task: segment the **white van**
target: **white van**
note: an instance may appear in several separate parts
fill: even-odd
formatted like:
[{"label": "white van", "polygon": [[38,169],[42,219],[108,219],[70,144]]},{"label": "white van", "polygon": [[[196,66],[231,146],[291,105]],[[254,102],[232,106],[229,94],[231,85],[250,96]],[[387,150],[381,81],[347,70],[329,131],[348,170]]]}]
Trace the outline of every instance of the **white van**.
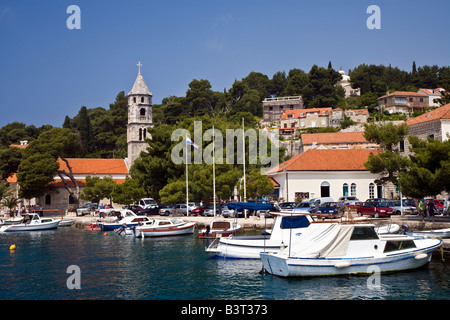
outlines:
[{"label": "white van", "polygon": [[313,205],[318,206],[319,206],[323,203],[330,202],[334,202],[332,197],[318,197],[320,198],[316,198],[310,199],[310,201]]},{"label": "white van", "polygon": [[152,198],[144,198],[140,200],[139,199],[138,205],[145,209],[148,207],[152,206],[157,204],[155,200]]}]

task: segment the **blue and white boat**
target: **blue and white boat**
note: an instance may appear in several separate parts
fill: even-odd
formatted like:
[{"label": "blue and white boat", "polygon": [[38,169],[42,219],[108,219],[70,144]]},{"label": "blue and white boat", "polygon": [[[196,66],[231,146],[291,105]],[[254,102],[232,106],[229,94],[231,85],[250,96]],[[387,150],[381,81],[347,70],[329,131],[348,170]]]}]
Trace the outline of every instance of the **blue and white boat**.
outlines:
[{"label": "blue and white boat", "polygon": [[437,239],[414,238],[406,235],[378,235],[373,224],[352,224],[324,223],[322,224],[311,224],[302,235],[296,238],[290,245],[277,252],[271,252],[259,253],[266,272],[277,276],[286,277],[323,276],[349,274],[371,274],[375,271],[381,272],[407,270],[418,268],[428,263],[431,259],[432,254],[441,244],[443,240]]},{"label": "blue and white boat", "polygon": [[29,213],[31,214],[24,215],[22,220],[18,223],[16,223],[0,226],[0,232],[5,232],[26,231],[38,231],[45,230],[56,229],[61,221],[61,219],[45,218],[41,217],[36,213]]},{"label": "blue and white boat", "polygon": [[210,244],[206,251],[218,257],[233,259],[260,259],[260,252],[272,252],[281,250],[282,247],[289,244],[293,239],[297,238],[309,228],[310,224],[315,220],[308,214],[272,212],[274,218],[272,228],[268,233],[271,235],[251,236],[238,236],[220,237]]},{"label": "blue and white boat", "polygon": [[98,226],[104,231],[109,231],[117,229],[125,226],[128,227],[133,227],[137,226],[141,223],[146,223],[144,222],[152,221],[146,216],[140,215],[136,215],[133,211],[126,209],[122,209],[124,210],[119,210],[120,214],[117,218],[116,216],[113,221],[108,221],[108,219],[100,222],[99,221]]}]

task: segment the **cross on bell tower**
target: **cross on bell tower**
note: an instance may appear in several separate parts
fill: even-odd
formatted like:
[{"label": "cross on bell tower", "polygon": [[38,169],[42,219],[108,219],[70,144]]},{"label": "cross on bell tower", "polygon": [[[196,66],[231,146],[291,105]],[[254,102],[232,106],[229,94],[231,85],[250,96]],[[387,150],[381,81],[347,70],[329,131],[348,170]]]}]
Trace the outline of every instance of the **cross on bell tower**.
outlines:
[{"label": "cross on bell tower", "polygon": [[152,93],[149,91],[141,73],[141,67],[143,66],[139,61],[137,65],[138,67],[138,74],[133,87],[128,95],[128,116],[127,133],[128,155],[128,159],[130,167],[139,156],[141,152],[146,150],[148,143],[144,140],[152,138],[148,132],[148,128],[153,127],[152,118]]}]

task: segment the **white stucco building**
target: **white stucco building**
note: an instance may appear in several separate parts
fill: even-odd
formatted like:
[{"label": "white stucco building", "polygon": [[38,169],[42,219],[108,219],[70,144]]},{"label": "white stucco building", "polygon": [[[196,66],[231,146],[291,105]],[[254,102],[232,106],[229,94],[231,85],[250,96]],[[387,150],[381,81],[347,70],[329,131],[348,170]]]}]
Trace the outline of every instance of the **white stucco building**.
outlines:
[{"label": "white stucco building", "polygon": [[279,198],[283,198],[285,202],[294,201],[298,198],[306,200],[318,197],[332,197],[335,202],[342,196],[356,196],[359,200],[364,201],[370,198],[384,197],[384,191],[382,186],[376,186],[375,181],[379,176],[371,173],[365,168],[364,164],[368,159],[369,155],[377,152],[374,150],[358,149],[338,150],[329,150],[315,149],[304,152],[273,169],[267,172],[268,176],[276,181],[279,185]]}]

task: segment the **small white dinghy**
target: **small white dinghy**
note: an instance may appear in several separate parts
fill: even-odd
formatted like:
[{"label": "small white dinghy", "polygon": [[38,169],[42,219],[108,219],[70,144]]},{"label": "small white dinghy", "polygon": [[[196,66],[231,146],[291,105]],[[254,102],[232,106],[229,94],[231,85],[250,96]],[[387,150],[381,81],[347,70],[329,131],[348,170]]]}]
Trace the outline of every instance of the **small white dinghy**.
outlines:
[{"label": "small white dinghy", "polygon": [[418,231],[406,232],[406,234],[412,237],[434,238],[438,237],[439,238],[449,238],[450,236],[450,228],[445,228],[447,229],[424,230]]},{"label": "small white dinghy", "polygon": [[28,231],[46,230],[53,229],[57,228],[62,219],[42,218],[36,213],[31,213],[24,216],[23,220],[20,223],[8,225],[5,225],[0,228],[0,232]]},{"label": "small white dinghy", "polygon": [[146,237],[153,237],[174,236],[190,234],[194,232],[195,223],[188,223],[180,219],[172,219],[169,218],[165,219],[154,219],[144,222],[140,222],[138,226],[126,227],[125,226],[119,229],[116,233],[121,234],[123,231],[125,235],[132,235],[143,238]]},{"label": "small white dinghy", "polygon": [[441,245],[442,239],[413,238],[405,235],[389,235],[379,236],[374,229],[374,225],[366,224],[342,225],[331,223],[310,225],[301,236],[287,248],[276,253],[261,253],[260,256],[265,270],[269,273],[277,276],[286,277],[323,276],[349,274],[372,274],[374,265],[379,272],[407,270],[421,267],[430,261],[433,251]]}]

